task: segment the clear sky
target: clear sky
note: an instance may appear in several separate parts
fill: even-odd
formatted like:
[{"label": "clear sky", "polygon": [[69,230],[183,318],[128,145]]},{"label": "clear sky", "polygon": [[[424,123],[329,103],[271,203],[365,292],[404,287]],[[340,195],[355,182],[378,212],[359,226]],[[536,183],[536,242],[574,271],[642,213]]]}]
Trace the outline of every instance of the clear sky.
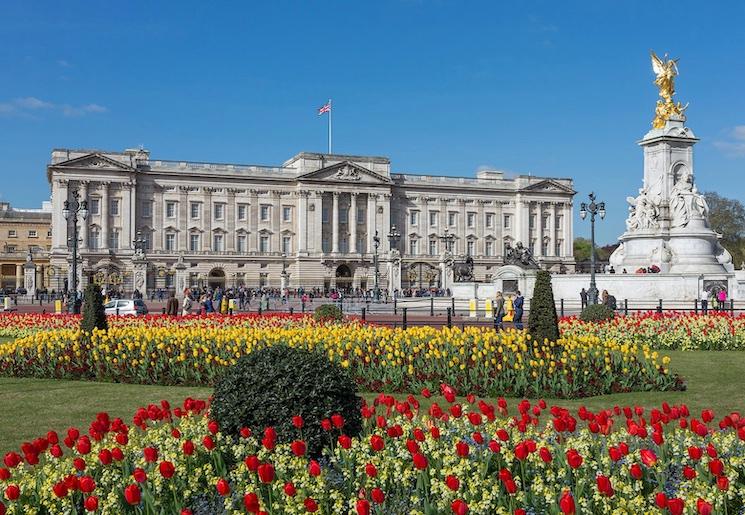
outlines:
[{"label": "clear sky", "polygon": [[[608,204],[608,217],[598,228],[600,242],[612,242],[624,229],[625,199],[642,185],[642,153],[636,142],[649,128],[657,95],[648,55],[649,49],[679,57],[678,100],[689,103],[688,124],[702,140],[696,147],[696,178],[699,188],[745,200],[745,2],[560,2],[430,1],[426,0],[213,2],[182,0],[178,2],[3,1],[0,8],[0,196],[18,207],[35,207],[50,196],[44,170],[52,147],[122,149],[143,144],[155,158],[277,165],[299,151],[326,151],[326,120],[315,112],[330,97],[334,101],[334,150],[340,153],[390,156],[394,171],[472,176],[481,165],[518,173],[575,178],[576,208],[592,189]],[[575,218],[575,235],[589,235],[588,223]]]}]

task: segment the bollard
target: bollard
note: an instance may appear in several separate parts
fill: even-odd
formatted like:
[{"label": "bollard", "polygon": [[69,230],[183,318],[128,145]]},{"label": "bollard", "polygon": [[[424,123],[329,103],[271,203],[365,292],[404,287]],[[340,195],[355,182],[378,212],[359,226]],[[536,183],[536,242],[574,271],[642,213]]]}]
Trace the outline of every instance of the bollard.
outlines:
[{"label": "bollard", "polygon": [[46,314],[46,309],[44,308],[42,312],[42,314]]},{"label": "bollard", "polygon": [[447,326],[449,329],[452,328],[452,312],[450,307],[448,307],[447,310]]},{"label": "bollard", "polygon": [[397,297],[394,297],[393,308],[394,315],[398,314],[397,313]]},{"label": "bollard", "polygon": [[402,327],[405,331],[407,328],[407,309],[405,306],[402,310]]},{"label": "bollard", "polygon": [[472,319],[473,318],[477,317],[477,313],[478,301],[475,299],[470,299],[469,302],[469,315]]},{"label": "bollard", "polygon": [[262,314],[262,308],[260,304],[258,307],[257,313],[260,317]]},{"label": "bollard", "polygon": [[456,311],[455,306],[455,301],[454,297],[451,297],[451,310],[453,315],[455,315]]},{"label": "bollard", "polygon": [[306,305],[305,301],[302,301],[301,303],[302,313],[304,314],[306,310]]},{"label": "bollard", "polygon": [[663,300],[661,299],[659,299],[657,310],[657,313],[662,313],[663,309],[662,304],[663,304]]},{"label": "bollard", "polygon": [[564,317],[564,298],[560,299],[560,316],[563,317]]},{"label": "bollard", "polygon": [[294,309],[295,308],[291,307],[289,309],[289,314],[292,315],[294,313]]},{"label": "bollard", "polygon": [[361,318],[364,322],[366,319],[366,309],[364,306],[361,310]]},{"label": "bollard", "polygon": [[694,302],[694,310],[695,314],[698,314],[699,309],[698,308],[698,299],[695,299]]},{"label": "bollard", "polygon": [[57,301],[56,299],[54,303],[55,307],[55,314],[61,314],[62,310],[62,301],[58,299]]},{"label": "bollard", "polygon": [[164,306],[162,309],[162,314],[165,315],[166,313],[166,309]]},{"label": "bollard", "polygon": [[624,312],[625,316],[628,316],[629,311],[628,310],[628,299],[624,299]]},{"label": "bollard", "polygon": [[494,316],[492,300],[488,298],[485,301],[485,310],[484,314],[486,318],[490,318]]},{"label": "bollard", "polygon": [[430,316],[434,316],[434,297],[430,297]]},{"label": "bollard", "polygon": [[734,300],[732,299],[730,299],[730,312],[731,316],[734,316]]},{"label": "bollard", "polygon": [[119,316],[120,312],[119,314],[119,309],[117,306],[116,311],[116,315]]}]

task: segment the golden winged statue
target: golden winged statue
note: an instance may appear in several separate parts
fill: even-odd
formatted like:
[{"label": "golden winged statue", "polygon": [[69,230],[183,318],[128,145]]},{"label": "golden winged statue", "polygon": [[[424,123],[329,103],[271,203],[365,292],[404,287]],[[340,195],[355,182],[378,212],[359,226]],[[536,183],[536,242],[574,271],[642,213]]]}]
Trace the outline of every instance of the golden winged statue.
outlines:
[{"label": "golden winged statue", "polygon": [[667,120],[674,115],[681,115],[688,105],[682,106],[680,102],[676,103],[672,101],[675,93],[674,80],[678,73],[677,63],[679,59],[668,59],[667,53],[661,60],[654,52],[650,52],[651,57],[652,67],[656,77],[654,82],[659,89],[659,95],[664,100],[658,100],[656,106],[655,113],[655,117],[652,123],[653,127],[659,129],[664,127]]}]

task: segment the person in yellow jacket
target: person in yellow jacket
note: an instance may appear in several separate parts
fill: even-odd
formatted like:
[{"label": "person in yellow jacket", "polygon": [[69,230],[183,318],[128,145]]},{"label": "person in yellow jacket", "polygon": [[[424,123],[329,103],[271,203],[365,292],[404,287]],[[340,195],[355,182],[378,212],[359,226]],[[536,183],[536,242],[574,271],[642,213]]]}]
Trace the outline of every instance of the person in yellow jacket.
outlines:
[{"label": "person in yellow jacket", "polygon": [[220,313],[223,314],[227,314],[228,310],[228,299],[226,295],[224,295],[221,300],[220,307]]},{"label": "person in yellow jacket", "polygon": [[512,322],[514,319],[514,310],[513,299],[511,295],[509,295],[505,298],[504,307],[505,314],[503,318],[503,322]]}]

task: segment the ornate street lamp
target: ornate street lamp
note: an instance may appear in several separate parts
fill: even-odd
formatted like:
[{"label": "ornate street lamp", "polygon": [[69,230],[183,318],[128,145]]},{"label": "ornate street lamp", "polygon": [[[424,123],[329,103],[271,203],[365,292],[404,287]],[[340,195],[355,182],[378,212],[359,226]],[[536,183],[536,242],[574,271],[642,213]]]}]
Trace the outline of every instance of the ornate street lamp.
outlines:
[{"label": "ornate street lamp", "polygon": [[378,303],[380,302],[379,271],[378,250],[380,243],[380,239],[378,235],[378,231],[376,230],[373,237],[374,247],[374,302]]},{"label": "ornate street lamp", "polygon": [[73,234],[71,239],[72,247],[72,290],[73,300],[68,309],[72,314],[80,314],[80,300],[78,296],[78,281],[77,272],[78,250],[78,214],[82,220],[86,220],[88,215],[87,200],[80,201],[78,190],[72,192],[73,201],[65,201],[62,214],[67,221],[72,222]]},{"label": "ornate street lamp", "polygon": [[446,228],[443,235],[439,236],[439,239],[443,241],[445,246],[445,251],[452,252],[453,244],[455,239],[455,235],[448,232],[450,231]]},{"label": "ornate street lamp", "polygon": [[589,194],[590,204],[581,203],[580,215],[581,219],[585,219],[588,213],[590,214],[591,230],[591,275],[590,286],[588,290],[588,304],[597,304],[598,300],[598,290],[595,279],[595,217],[598,213],[603,220],[606,214],[604,202],[595,203],[596,197],[593,191]]}]

